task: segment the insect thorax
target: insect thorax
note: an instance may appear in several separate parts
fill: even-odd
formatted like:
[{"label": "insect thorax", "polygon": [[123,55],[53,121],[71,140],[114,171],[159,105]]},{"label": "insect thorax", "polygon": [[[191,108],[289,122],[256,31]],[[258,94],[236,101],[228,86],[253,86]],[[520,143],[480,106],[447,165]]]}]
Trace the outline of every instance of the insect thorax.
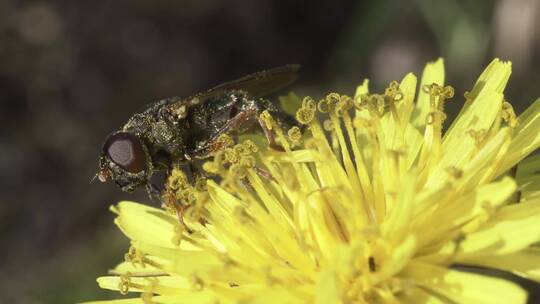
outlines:
[{"label": "insect thorax", "polygon": [[188,133],[188,125],[184,115],[179,115],[171,110],[171,106],[182,100],[178,97],[174,97],[161,100],[149,106],[144,112],[133,115],[123,128],[124,130],[135,134],[144,141],[153,159],[158,156],[160,157],[164,156],[172,160],[182,160],[186,151],[186,137]]}]

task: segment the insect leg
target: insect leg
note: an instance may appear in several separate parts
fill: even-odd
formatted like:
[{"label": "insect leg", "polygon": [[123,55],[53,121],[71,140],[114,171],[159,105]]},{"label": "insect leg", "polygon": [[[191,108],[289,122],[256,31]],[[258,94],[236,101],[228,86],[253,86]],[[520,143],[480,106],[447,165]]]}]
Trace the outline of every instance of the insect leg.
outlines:
[{"label": "insect leg", "polygon": [[283,147],[276,142],[274,134],[267,128],[266,124],[262,119],[258,117],[257,120],[262,130],[264,135],[267,140],[269,145],[272,149],[280,151],[284,151]]},{"label": "insect leg", "polygon": [[146,190],[149,197],[151,201],[157,202],[161,202],[161,197],[159,189],[153,184],[149,182],[146,185]]},{"label": "insect leg", "polygon": [[218,130],[208,142],[209,143],[193,151],[193,153],[189,156],[192,158],[205,158],[214,152],[222,148],[222,143],[218,140],[221,135],[225,134],[231,130],[234,130],[238,128],[245,122],[252,118],[256,113],[253,111],[242,111],[228,121],[223,127]]}]

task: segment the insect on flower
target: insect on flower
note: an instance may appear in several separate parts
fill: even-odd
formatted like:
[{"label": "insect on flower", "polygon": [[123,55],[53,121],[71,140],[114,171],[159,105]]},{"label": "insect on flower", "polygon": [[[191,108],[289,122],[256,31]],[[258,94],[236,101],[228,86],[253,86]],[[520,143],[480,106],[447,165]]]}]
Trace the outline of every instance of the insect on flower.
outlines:
[{"label": "insect on flower", "polygon": [[206,91],[198,93],[186,98],[174,97],[164,99],[149,105],[145,111],[133,115],[121,129],[109,135],[104,143],[99,160],[99,169],[96,176],[102,183],[111,178],[123,191],[130,192],[144,185],[151,197],[157,192],[156,187],[151,184],[150,180],[154,172],[162,170],[170,172],[174,166],[189,164],[190,169],[196,170],[195,160],[208,158],[215,152],[222,148],[223,144],[219,139],[220,135],[245,132],[250,130],[254,123],[258,123],[271,147],[279,149],[272,134],[260,116],[263,111],[268,111],[272,116],[285,130],[297,124],[294,118],[281,110],[276,104],[262,97],[288,85],[297,79],[300,65],[287,65],[255,73],[224,83]]}]

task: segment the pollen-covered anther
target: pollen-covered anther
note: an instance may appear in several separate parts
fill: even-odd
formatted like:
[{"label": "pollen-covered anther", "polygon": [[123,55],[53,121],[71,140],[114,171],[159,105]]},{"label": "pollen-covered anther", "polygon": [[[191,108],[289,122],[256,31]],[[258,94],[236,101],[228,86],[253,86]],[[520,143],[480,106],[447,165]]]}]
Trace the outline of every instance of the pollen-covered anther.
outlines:
[{"label": "pollen-covered anther", "polygon": [[236,145],[235,149],[239,155],[244,156],[250,155],[254,153],[258,150],[258,148],[251,140],[247,140],[242,143],[237,145]]},{"label": "pollen-covered anther", "polygon": [[358,110],[360,111],[367,108],[368,101],[369,95],[367,94],[356,95],[353,101],[354,107]]},{"label": "pollen-covered anther", "polygon": [[238,144],[233,147],[234,152],[240,157],[246,155],[250,155],[251,153],[252,152],[248,149],[242,144]]},{"label": "pollen-covered anther", "polygon": [[171,172],[171,173],[167,179],[167,187],[174,190],[182,188],[187,186],[189,183],[188,179],[185,173],[179,168],[175,166]]},{"label": "pollen-covered anther", "polygon": [[223,148],[229,147],[233,145],[234,145],[234,141],[231,136],[230,136],[227,134],[222,134],[218,137],[217,141],[218,145],[219,146]]},{"label": "pollen-covered anther", "polygon": [[317,106],[317,105],[314,99],[308,96],[302,100],[302,108],[308,109],[314,111],[316,110]]},{"label": "pollen-covered anther", "polygon": [[260,115],[261,120],[265,123],[265,125],[268,130],[272,130],[276,124],[276,123],[274,119],[269,112],[270,111],[264,110]]},{"label": "pollen-covered anther", "polygon": [[325,98],[330,106],[331,106],[333,110],[333,108],[340,100],[341,99],[341,95],[337,93],[333,92],[328,94],[327,95]]},{"label": "pollen-covered anther", "polygon": [[135,268],[137,264],[141,266],[139,267],[145,268],[147,264],[148,265],[156,267],[160,267],[160,265],[146,256],[144,253],[136,249],[135,247],[131,246],[128,251],[124,256],[125,261],[128,262],[132,263],[132,264]]},{"label": "pollen-covered anther", "polygon": [[314,119],[315,115],[315,111],[311,109],[301,107],[296,113],[296,118],[299,123],[306,125],[310,123]]},{"label": "pollen-covered anther", "polygon": [[248,139],[249,140],[245,140],[243,143],[246,148],[247,149],[253,153],[255,153],[259,151],[258,147],[253,141]]},{"label": "pollen-covered anther", "polygon": [[202,177],[200,177],[196,179],[195,184],[195,190],[199,192],[203,192],[207,191],[207,179]]},{"label": "pollen-covered anther", "polygon": [[399,87],[399,85],[397,81],[392,81],[389,85],[385,90],[385,94],[384,94],[390,101],[394,102],[402,100],[404,96]]},{"label": "pollen-covered anther", "polygon": [[144,289],[144,286],[142,285],[131,282],[131,278],[132,274],[129,271],[125,273],[120,275],[120,281],[118,285],[118,289],[122,295],[126,295],[129,291],[130,288],[143,289]]},{"label": "pollen-covered anther", "polygon": [[256,162],[254,157],[249,155],[247,156],[245,156],[241,157],[240,162],[239,161],[240,165],[241,165],[247,168],[252,168],[254,167]]},{"label": "pollen-covered anther", "polygon": [[330,105],[329,102],[325,99],[321,99],[317,104],[317,108],[319,112],[324,113],[328,113],[332,110]]},{"label": "pollen-covered anther", "polygon": [[233,164],[238,163],[240,157],[237,152],[233,149],[232,148],[228,148],[224,150],[224,157],[227,162]]},{"label": "pollen-covered anther", "polygon": [[423,91],[433,97],[437,97],[441,96],[442,92],[444,91],[443,87],[435,83],[433,83],[429,85],[424,85],[422,88]]},{"label": "pollen-covered anther", "polygon": [[126,272],[125,274],[120,275],[120,280],[118,288],[120,292],[122,295],[126,295],[129,291],[129,290],[131,283],[131,279],[130,281],[131,274],[130,272]]},{"label": "pollen-covered anther", "polygon": [[295,145],[299,145],[301,141],[302,137],[302,133],[299,127],[295,126],[294,126],[288,130],[287,134],[290,141]]},{"label": "pollen-covered anther", "polygon": [[445,99],[448,99],[453,98],[455,92],[453,87],[451,86],[445,86],[442,92],[442,94]]},{"label": "pollen-covered anther", "polygon": [[370,113],[371,114],[376,116],[381,117],[384,115],[386,105],[384,96],[379,94],[371,94],[373,95],[369,95],[367,102],[367,108]]},{"label": "pollen-covered anther", "polygon": [[315,102],[312,98],[308,96],[303,99],[301,108],[297,110],[295,117],[298,122],[305,125],[309,124],[314,118],[317,107]]},{"label": "pollen-covered anther", "polygon": [[190,185],[191,186],[180,189],[177,191],[176,192],[177,200],[186,202],[189,204],[193,203],[195,201],[194,188]]},{"label": "pollen-covered anther", "polygon": [[517,124],[517,120],[515,112],[512,106],[509,102],[505,101],[502,106],[502,111],[501,116],[502,118],[510,128],[514,128]]},{"label": "pollen-covered anther", "polygon": [[144,268],[145,266],[143,258],[143,256],[135,247],[131,246],[130,247],[128,251],[124,256],[124,258],[126,262],[130,262],[135,268],[137,264]]},{"label": "pollen-covered anther", "polygon": [[351,109],[354,105],[353,99],[348,96],[344,95],[342,95],[339,100],[335,107],[335,111],[334,111],[337,116],[340,117],[346,112]]}]

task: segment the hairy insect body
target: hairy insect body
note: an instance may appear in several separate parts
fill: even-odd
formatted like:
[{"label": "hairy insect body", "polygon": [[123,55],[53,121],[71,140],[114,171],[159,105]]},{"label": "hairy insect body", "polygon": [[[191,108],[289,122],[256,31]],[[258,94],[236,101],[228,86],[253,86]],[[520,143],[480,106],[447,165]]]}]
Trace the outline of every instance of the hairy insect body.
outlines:
[{"label": "hairy insect body", "polygon": [[272,134],[259,116],[265,110],[270,112],[278,124],[287,129],[296,124],[293,117],[283,112],[273,103],[261,97],[289,84],[296,79],[299,65],[287,65],[280,67],[248,75],[234,81],[225,83],[187,98],[173,97],[161,100],[150,105],[145,111],[133,115],[121,129],[109,135],[102,148],[97,176],[101,182],[111,179],[125,191],[129,192],[141,186],[145,186],[149,192],[155,192],[155,187],[150,182],[153,172],[163,170],[170,172],[172,168],[184,163],[190,163],[190,168],[194,167],[193,160],[207,158],[220,149],[223,143],[219,139],[221,135],[235,132],[240,133],[258,125],[273,148],[277,147]]},{"label": "hairy insect body", "polygon": [[184,118],[173,114],[169,109],[171,104],[183,101],[170,98],[156,102],[143,112],[135,115],[126,123],[122,129],[125,132],[136,134],[144,143],[148,147],[153,160],[163,161],[164,156],[168,161],[174,159],[183,159],[185,152],[185,136],[189,132],[187,122]]}]

